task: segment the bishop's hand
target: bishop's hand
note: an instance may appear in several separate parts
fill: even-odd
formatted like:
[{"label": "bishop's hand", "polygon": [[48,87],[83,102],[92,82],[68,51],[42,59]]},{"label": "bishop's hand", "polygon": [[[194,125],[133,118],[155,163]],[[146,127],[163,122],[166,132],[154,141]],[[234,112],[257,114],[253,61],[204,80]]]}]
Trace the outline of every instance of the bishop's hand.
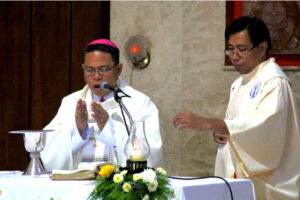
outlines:
[{"label": "bishop's hand", "polygon": [[91,109],[93,112],[91,115],[95,120],[100,130],[104,130],[103,129],[108,120],[109,116],[106,110],[104,110],[100,103],[92,102],[91,105]]},{"label": "bishop's hand", "polygon": [[75,119],[77,128],[80,134],[82,135],[83,132],[87,125],[88,119],[88,114],[87,110],[86,103],[84,100],[80,99],[77,102],[76,106]]}]

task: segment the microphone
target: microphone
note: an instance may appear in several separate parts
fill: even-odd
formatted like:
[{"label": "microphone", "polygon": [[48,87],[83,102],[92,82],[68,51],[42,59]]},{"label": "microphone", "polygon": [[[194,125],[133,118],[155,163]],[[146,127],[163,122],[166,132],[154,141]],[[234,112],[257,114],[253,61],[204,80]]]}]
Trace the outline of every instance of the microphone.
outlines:
[{"label": "microphone", "polygon": [[103,82],[100,84],[100,88],[105,91],[112,91],[116,93],[117,93],[116,89],[117,90],[116,88],[118,88],[112,85],[107,82]]},{"label": "microphone", "polygon": [[[105,81],[100,84],[100,88],[105,91],[110,91],[114,92],[114,97],[115,101],[119,103],[121,110],[121,111],[125,125],[128,135],[129,137],[130,133],[129,128],[128,128],[125,117],[124,116],[123,110],[124,110],[128,117],[131,124],[131,125],[133,124],[133,120],[132,117],[123,103],[121,99],[121,98],[126,97],[132,98],[128,95],[122,91],[119,87],[115,86],[112,85]],[[120,92],[121,94],[121,95],[119,94]]]},{"label": "microphone", "polygon": [[[130,96],[123,92],[119,87],[115,86],[112,85],[107,82],[103,82],[100,84],[100,88],[105,91],[110,91],[114,92],[115,96],[120,97],[118,98],[125,97],[130,97]],[[118,94],[120,93],[124,95],[123,96],[119,96]]]}]

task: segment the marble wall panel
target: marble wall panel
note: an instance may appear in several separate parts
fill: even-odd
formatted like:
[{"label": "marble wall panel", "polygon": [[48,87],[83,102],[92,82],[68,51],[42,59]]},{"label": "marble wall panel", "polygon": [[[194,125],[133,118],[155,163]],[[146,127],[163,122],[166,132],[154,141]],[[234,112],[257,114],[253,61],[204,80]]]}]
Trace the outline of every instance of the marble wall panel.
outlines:
[{"label": "marble wall panel", "polygon": [[207,175],[212,174],[217,146],[209,132],[201,133],[189,130],[179,131],[174,128],[171,123],[172,119],[177,113],[185,111],[192,111],[210,116],[223,117],[225,111],[230,83],[235,77],[228,78],[222,69],[223,63],[223,50],[224,42],[223,35],[225,20],[225,2],[183,2],[179,1],[145,2],[121,2],[111,1],[111,38],[123,50],[129,37],[139,34],[149,39],[151,50],[151,62],[148,68],[141,70],[132,70],[131,64],[127,61],[125,55],[121,52],[121,60],[124,65],[122,77],[129,82],[132,86],[150,96],[160,111],[160,120],[162,136],[164,144],[165,167],[171,175]]}]

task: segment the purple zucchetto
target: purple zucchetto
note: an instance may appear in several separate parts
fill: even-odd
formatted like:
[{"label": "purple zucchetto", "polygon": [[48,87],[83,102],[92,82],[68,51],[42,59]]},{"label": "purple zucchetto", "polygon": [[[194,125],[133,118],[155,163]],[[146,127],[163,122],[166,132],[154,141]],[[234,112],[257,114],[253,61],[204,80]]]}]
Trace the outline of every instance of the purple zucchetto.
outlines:
[{"label": "purple zucchetto", "polygon": [[86,46],[89,46],[95,44],[102,44],[107,45],[113,47],[117,49],[119,49],[117,45],[111,41],[106,39],[99,39],[95,40],[87,44]]}]

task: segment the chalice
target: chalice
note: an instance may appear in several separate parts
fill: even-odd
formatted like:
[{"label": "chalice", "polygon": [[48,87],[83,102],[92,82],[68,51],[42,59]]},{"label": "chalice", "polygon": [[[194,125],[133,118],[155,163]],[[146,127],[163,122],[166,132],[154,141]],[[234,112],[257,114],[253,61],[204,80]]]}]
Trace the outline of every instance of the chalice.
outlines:
[{"label": "chalice", "polygon": [[40,158],[40,152],[43,151],[45,145],[46,137],[46,132],[50,132],[55,130],[18,130],[16,131],[10,131],[10,133],[17,134],[23,134],[24,142],[24,144],[26,151],[30,153],[30,162],[27,168],[24,172],[23,175],[40,175],[46,173],[44,167]]}]

